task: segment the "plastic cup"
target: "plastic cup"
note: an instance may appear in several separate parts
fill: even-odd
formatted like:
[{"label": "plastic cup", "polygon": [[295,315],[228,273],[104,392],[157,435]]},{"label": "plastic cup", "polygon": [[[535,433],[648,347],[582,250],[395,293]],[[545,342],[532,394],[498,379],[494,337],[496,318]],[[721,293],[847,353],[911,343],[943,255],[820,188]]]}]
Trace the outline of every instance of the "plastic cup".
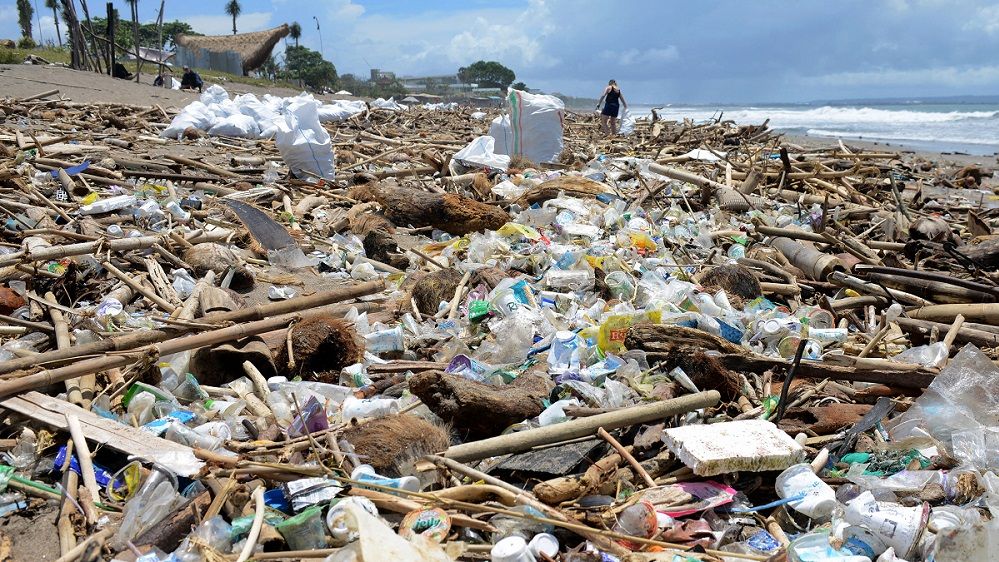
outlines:
[{"label": "plastic cup", "polygon": [[494,545],[490,552],[491,562],[536,562],[536,559],[530,550],[526,541],[521,536],[511,536],[503,539]]},{"label": "plastic cup", "polygon": [[528,544],[528,549],[536,558],[540,558],[542,554],[546,555],[552,558],[556,557],[559,551],[560,545],[558,539],[554,536],[548,533],[537,533]]},{"label": "plastic cup", "polygon": [[883,541],[886,546],[893,548],[898,556],[907,558],[915,547],[929,518],[929,506],[925,503],[919,506],[907,507],[894,503],[876,501],[872,493],[866,491],[847,504],[843,518],[849,523],[867,528]]},{"label": "plastic cup", "polygon": [[370,352],[377,353],[396,351],[401,351],[405,350],[402,325],[390,329],[382,330],[365,335],[366,345],[366,350]]},{"label": "plastic cup", "polygon": [[818,477],[813,471],[811,465],[807,463],[800,463],[792,466],[785,470],[777,477],[776,484],[777,493],[784,499],[804,493],[806,497],[788,504],[795,510],[813,519],[824,520],[830,517],[837,503],[835,491]]}]

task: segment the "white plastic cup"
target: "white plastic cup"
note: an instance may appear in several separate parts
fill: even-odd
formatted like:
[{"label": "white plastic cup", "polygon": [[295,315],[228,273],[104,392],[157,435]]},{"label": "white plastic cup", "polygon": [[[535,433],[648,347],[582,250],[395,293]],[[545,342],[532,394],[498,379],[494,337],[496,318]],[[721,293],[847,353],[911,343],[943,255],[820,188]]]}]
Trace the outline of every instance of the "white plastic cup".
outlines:
[{"label": "white plastic cup", "polygon": [[351,396],[345,399],[341,407],[341,413],[344,420],[348,420],[356,418],[376,418],[396,414],[400,411],[398,401],[394,399],[373,398],[367,399],[361,399]]},{"label": "white plastic cup", "polygon": [[526,541],[522,537],[514,535],[505,538],[495,544],[491,550],[490,555],[492,562],[536,562],[536,559],[530,550]]},{"label": "white plastic cup", "polygon": [[392,329],[382,330],[365,335],[366,345],[366,351],[374,353],[378,353],[396,351],[402,351],[405,349],[403,335],[403,327],[400,325]]},{"label": "white plastic cup", "polygon": [[351,504],[359,506],[373,516],[379,516],[378,510],[374,503],[370,500],[363,497],[353,496],[342,499],[328,510],[326,517],[326,524],[336,545],[344,545],[357,539],[358,535],[356,528],[351,528],[346,516],[346,507]]},{"label": "white plastic cup", "polygon": [[805,497],[800,500],[790,502],[789,506],[812,519],[825,520],[829,518],[837,504],[835,491],[815,474],[810,464],[806,463],[800,463],[792,466],[783,471],[776,479],[776,489],[779,496],[785,498],[805,493]]},{"label": "white plastic cup", "polygon": [[913,507],[906,507],[896,503],[876,501],[871,491],[865,491],[847,504],[844,513],[844,518],[848,523],[865,527],[881,539],[887,547],[893,548],[899,557],[908,558],[918,542],[929,518],[929,507],[926,503]]},{"label": "white plastic cup", "polygon": [[539,559],[543,553],[551,558],[555,558],[559,551],[560,545],[558,539],[554,536],[548,533],[537,533],[528,544],[528,548],[532,555]]}]

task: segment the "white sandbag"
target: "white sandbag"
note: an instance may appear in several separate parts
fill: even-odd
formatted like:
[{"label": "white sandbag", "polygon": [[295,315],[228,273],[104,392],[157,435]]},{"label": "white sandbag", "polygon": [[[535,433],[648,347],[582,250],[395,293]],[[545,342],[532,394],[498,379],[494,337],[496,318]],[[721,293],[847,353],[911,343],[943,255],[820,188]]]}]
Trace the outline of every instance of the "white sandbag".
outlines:
[{"label": "white sandbag", "polygon": [[619,112],[619,134],[626,136],[633,134],[636,126],[636,121],[627,108],[622,108]]},{"label": "white sandbag", "polygon": [[160,137],[179,139],[187,128],[191,127],[201,130],[207,130],[213,125],[215,117],[213,112],[203,103],[199,101],[195,101],[188,105],[177,115],[173,119],[168,127],[160,133]]},{"label": "white sandbag", "polygon": [[180,90],[182,84],[183,83],[175,78],[171,77],[170,76],[171,84],[170,89],[173,90]]},{"label": "white sandbag", "polygon": [[275,143],[289,169],[298,177],[306,180],[315,179],[315,176],[330,180],[334,179],[335,165],[334,155],[330,136],[320,123],[318,115],[319,101],[296,99],[287,109],[278,122]]},{"label": "white sandbag", "polygon": [[378,98],[370,103],[373,108],[385,109],[395,111],[405,111],[409,108],[400,104],[390,97],[388,100],[382,98]]},{"label": "white sandbag", "polygon": [[207,131],[211,135],[227,136],[253,139],[258,138],[260,130],[256,120],[252,116],[241,114],[236,114],[220,119]]},{"label": "white sandbag", "polygon": [[319,109],[319,118],[321,122],[341,122],[355,115],[362,113],[367,110],[367,106],[365,102],[360,100],[336,100],[328,104],[321,105]]},{"label": "white sandbag", "polygon": [[485,112],[479,111],[478,111],[471,113],[470,118],[474,120],[480,120],[484,119],[487,115]]},{"label": "white sandbag", "polygon": [[469,143],[466,147],[455,153],[452,159],[460,163],[465,166],[475,168],[484,167],[502,171],[506,171],[510,162],[510,157],[505,155],[495,153],[495,139],[490,136],[480,136]]},{"label": "white sandbag", "polygon": [[[506,100],[509,117],[510,135],[505,140],[507,150],[505,154],[522,156],[537,163],[556,161],[563,150],[563,126],[564,104],[560,99],[554,96],[533,94],[509,88]],[[502,153],[503,142],[497,137],[497,151]],[[490,136],[494,132],[491,125]]]},{"label": "white sandbag", "polygon": [[206,105],[217,104],[229,99],[228,92],[223,88],[217,84],[213,84],[204,90],[201,94],[200,101]]}]

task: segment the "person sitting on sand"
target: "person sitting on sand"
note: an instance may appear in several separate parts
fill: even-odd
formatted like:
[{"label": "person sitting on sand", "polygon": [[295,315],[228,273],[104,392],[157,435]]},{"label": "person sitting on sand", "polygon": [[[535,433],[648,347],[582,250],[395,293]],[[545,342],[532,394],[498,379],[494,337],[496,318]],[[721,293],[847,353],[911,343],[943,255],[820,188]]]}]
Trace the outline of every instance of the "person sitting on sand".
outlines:
[{"label": "person sitting on sand", "polygon": [[181,89],[196,89],[201,93],[203,89],[203,82],[199,74],[191,70],[190,66],[183,66],[184,73],[181,80]]},{"label": "person sitting on sand", "polygon": [[618,116],[621,104],[627,110],[627,103],[622,94],[622,93],[615,80],[611,79],[597,103],[596,109],[600,110],[601,102],[605,103],[600,115],[600,128],[603,133],[614,135],[618,134]]}]

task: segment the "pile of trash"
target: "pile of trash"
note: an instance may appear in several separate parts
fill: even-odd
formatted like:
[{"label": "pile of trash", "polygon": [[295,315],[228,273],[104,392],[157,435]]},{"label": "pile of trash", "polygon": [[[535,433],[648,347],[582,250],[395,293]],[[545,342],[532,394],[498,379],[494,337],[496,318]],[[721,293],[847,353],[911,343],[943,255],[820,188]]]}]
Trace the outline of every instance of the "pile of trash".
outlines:
[{"label": "pile of trash", "polygon": [[[214,86],[183,110],[114,105],[86,106],[51,97],[0,101],[0,210],[0,405],[5,413],[0,478],[11,556],[128,562],[304,559],[535,562],[646,561],[947,562],[987,560],[999,541],[999,369],[994,362],[999,344],[999,254],[991,194],[999,184],[994,169],[929,162],[896,153],[794,146],[761,125],[643,119],[628,136],[601,137],[595,115],[574,113],[555,98],[511,91],[503,109],[320,101],[307,94],[291,98],[236,96]],[[17,541],[25,520],[52,533],[45,545]]]}]

